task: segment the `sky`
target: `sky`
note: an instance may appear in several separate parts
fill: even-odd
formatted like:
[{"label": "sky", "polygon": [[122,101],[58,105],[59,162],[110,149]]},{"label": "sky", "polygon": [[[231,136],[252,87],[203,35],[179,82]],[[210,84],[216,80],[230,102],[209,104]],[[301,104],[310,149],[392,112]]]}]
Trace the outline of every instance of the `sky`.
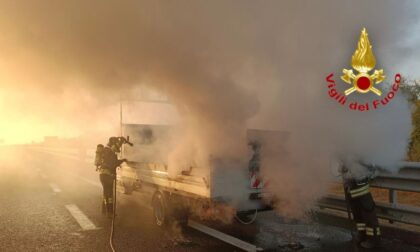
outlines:
[{"label": "sky", "polygon": [[[138,1],[134,3],[117,3],[113,1],[60,3],[52,1],[15,1],[1,0],[0,39],[0,110],[2,117],[0,121],[0,138],[9,143],[25,143],[42,140],[43,136],[54,135],[71,138],[85,133],[99,131],[116,132],[118,127],[118,103],[121,96],[127,99],[137,99],[141,94],[139,86],[151,86],[163,93],[175,93],[168,84],[155,85],[158,81],[154,76],[163,68],[168,69],[160,82],[172,82],[171,78],[186,82],[184,75],[190,71],[201,72],[205,69],[227,76],[243,75],[243,85],[254,91],[260,84],[248,80],[270,82],[255,76],[246,76],[243,72],[261,71],[256,65],[278,68],[288,69],[287,64],[303,73],[318,64],[316,58],[308,55],[311,41],[315,44],[336,42],[336,48],[341,48],[342,55],[336,58],[350,58],[361,26],[367,26],[379,64],[387,62],[386,67],[402,72],[411,78],[418,78],[420,47],[420,23],[412,13],[395,11],[409,6],[412,12],[420,5],[414,1],[402,1],[399,7],[389,2],[359,3],[360,8],[350,4],[322,1],[318,4],[302,1],[295,3],[286,1],[282,4],[271,1],[256,3],[252,1],[216,1],[212,3],[184,1],[178,6],[162,1]],[[266,104],[263,100],[246,98],[252,105],[245,118],[264,113]],[[178,99],[187,99],[194,96],[171,96],[178,109],[186,106]],[[341,64],[333,70],[338,71],[348,64],[341,60]],[[390,21],[389,30],[383,28],[379,25]],[[231,89],[231,96],[242,91]],[[324,65],[325,72],[331,71],[330,66]],[[329,55],[331,62],[340,62]],[[319,52],[325,55],[331,53],[326,50]],[[273,85],[263,88],[270,92]],[[200,87],[197,92],[209,92]],[[197,12],[191,15],[189,8]],[[300,50],[296,46],[308,48]],[[197,81],[203,76],[195,76]]]},{"label": "sky", "polygon": [[[135,101],[162,96],[174,106],[169,109],[162,100],[157,107],[124,103],[128,122],[165,123],[176,121],[170,141],[163,143],[167,155],[169,175],[175,175],[187,167],[198,167],[193,171],[208,171],[212,160],[241,160],[241,168],[246,167],[249,152],[246,130],[252,128],[278,130],[290,136],[284,141],[268,137],[264,139],[261,157],[262,177],[275,180],[269,189],[279,200],[278,211],[287,215],[300,215],[330,188],[330,158],[345,159],[353,174],[363,173],[357,160],[374,163],[392,171],[397,169],[396,163],[405,158],[411,130],[411,107],[400,91],[388,105],[380,109],[362,112],[350,110],[330,98],[325,78],[333,71],[340,92],[348,86],[339,80],[342,69],[351,67],[351,59],[362,28],[366,27],[377,60],[376,69],[383,69],[387,79],[379,86],[386,94],[396,73],[415,78],[419,76],[419,1],[339,1],[333,0],[311,1],[243,0],[181,1],[145,0],[134,1],[90,0],[57,1],[53,0],[0,0],[0,136],[8,143],[25,143],[42,140],[43,136],[76,137],[80,135],[103,136],[103,144],[109,135],[119,135],[119,101]],[[377,99],[373,93],[363,95],[355,93],[348,97],[361,102]],[[87,146],[96,146],[97,142],[89,142]]]}]

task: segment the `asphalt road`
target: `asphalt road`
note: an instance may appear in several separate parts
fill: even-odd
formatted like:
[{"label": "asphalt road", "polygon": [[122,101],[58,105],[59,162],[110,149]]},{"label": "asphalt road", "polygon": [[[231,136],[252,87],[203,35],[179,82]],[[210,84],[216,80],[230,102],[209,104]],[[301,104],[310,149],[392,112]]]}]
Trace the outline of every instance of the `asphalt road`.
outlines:
[{"label": "asphalt road", "polygon": [[[109,251],[110,219],[101,214],[100,209],[102,194],[98,176],[92,164],[79,160],[76,156],[52,154],[25,147],[2,147],[0,153],[0,251]],[[191,228],[182,228],[175,226],[162,229],[154,225],[151,209],[144,206],[144,202],[135,193],[129,196],[118,193],[117,215],[115,226],[115,243],[117,251],[240,251],[236,248]],[[255,225],[247,228],[256,236],[250,241],[271,251],[292,251],[298,247],[303,251],[363,251],[354,247],[350,240],[349,231],[315,223],[305,224],[286,221],[272,213],[266,213],[259,216]],[[391,241],[384,241],[385,246],[380,251],[420,251],[420,249]],[[244,227],[224,230],[241,239],[241,230],[248,230]],[[300,244],[304,245],[293,247]]]},{"label": "asphalt road", "polygon": [[[99,183],[98,175],[94,170],[93,166],[75,159],[67,158],[21,148],[2,148],[0,178],[0,251],[109,251],[110,219],[101,214],[100,207],[102,190]],[[181,231],[177,226],[163,229],[154,225],[151,211],[134,200],[125,200],[121,198],[118,205],[118,214],[115,225],[115,243],[117,251],[235,251],[234,247],[194,230]],[[85,229],[80,225],[67,207],[78,210],[89,220],[82,223]]]}]

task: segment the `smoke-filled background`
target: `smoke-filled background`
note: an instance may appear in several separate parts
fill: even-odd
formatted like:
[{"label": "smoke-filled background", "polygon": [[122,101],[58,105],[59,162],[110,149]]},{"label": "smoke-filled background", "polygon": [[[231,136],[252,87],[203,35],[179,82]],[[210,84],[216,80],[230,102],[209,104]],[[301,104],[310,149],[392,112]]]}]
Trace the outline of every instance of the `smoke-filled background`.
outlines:
[{"label": "smoke-filled background", "polygon": [[[416,77],[418,64],[415,60],[419,56],[417,15],[419,4],[414,1],[354,1],[350,2],[328,1],[83,1],[10,1],[0,0],[0,99],[2,119],[0,123],[1,135],[8,143],[23,143],[39,139],[45,135],[76,136],[81,134],[118,133],[118,111],[115,106],[121,98],[136,99],[139,85],[154,89],[166,95],[179,113],[180,137],[171,153],[170,160],[175,166],[184,162],[193,162],[199,166],[208,166],[208,156],[220,158],[245,158],[247,143],[245,132],[247,128],[281,130],[291,134],[287,143],[287,155],[276,150],[277,143],[266,143],[262,150],[262,168],[264,176],[270,178],[271,191],[280,199],[278,209],[285,214],[299,214],[327,191],[330,174],[330,158],[337,156],[349,155],[387,167],[395,167],[395,162],[404,159],[411,126],[409,105],[400,94],[385,107],[367,112],[350,111],[329,98],[325,78],[329,73],[334,72],[338,87],[345,84],[338,80],[342,68],[348,68],[362,27],[366,27],[377,59],[377,68],[384,68],[389,83],[397,72]],[[353,94],[352,98],[363,99],[361,95]]]}]

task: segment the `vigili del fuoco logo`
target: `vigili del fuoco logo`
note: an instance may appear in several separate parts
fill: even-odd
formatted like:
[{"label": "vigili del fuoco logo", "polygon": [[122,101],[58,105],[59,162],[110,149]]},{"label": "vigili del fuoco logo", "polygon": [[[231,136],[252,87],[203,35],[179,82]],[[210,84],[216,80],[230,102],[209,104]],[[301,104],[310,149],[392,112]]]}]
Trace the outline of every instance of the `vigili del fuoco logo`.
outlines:
[{"label": "vigili del fuoco logo", "polygon": [[[327,84],[329,90],[328,93],[331,98],[335,100],[341,105],[345,106],[352,110],[365,111],[374,110],[386,105],[392,100],[399,88],[401,80],[401,76],[398,72],[394,77],[394,83],[390,91],[385,95],[383,95],[380,85],[386,78],[383,69],[375,69],[376,61],[368,35],[366,28],[363,28],[357,45],[357,48],[352,56],[351,63],[352,69],[348,69],[344,68],[342,72],[341,80],[351,87],[344,91],[344,94],[340,93],[336,88],[336,82],[334,79],[334,73],[330,73],[326,78]],[[354,97],[372,92],[379,97],[373,101],[360,103],[356,100],[348,102],[347,98],[351,96]]]}]

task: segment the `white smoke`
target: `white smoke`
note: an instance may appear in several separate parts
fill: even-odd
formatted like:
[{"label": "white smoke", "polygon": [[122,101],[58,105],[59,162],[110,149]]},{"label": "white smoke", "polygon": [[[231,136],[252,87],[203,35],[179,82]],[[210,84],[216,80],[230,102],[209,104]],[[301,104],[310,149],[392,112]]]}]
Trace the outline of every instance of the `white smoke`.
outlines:
[{"label": "white smoke", "polygon": [[245,158],[246,148],[245,129],[251,127],[280,130],[290,133],[287,159],[273,151],[263,157],[262,168],[266,177],[270,177],[272,191],[281,200],[280,211],[291,214],[307,208],[327,190],[329,175],[329,159],[336,154],[348,153],[392,169],[396,161],[404,158],[411,125],[408,105],[400,95],[384,108],[367,112],[349,111],[328,97],[325,76],[334,71],[337,82],[342,68],[348,68],[361,28],[366,26],[377,60],[377,68],[384,68],[389,81],[403,66],[405,57],[416,43],[399,43],[409,40],[419,5],[413,1],[354,1],[350,2],[328,1],[176,1],[76,1],[59,2],[50,0],[34,1],[12,1],[2,0],[0,20],[2,58],[0,62],[1,90],[8,93],[7,103],[17,118],[24,118],[30,112],[45,124],[64,120],[66,128],[95,130],[94,122],[100,120],[102,125],[108,122],[98,110],[105,105],[117,102],[121,96],[131,98],[137,84],[148,85],[167,95],[180,114],[181,140],[177,142],[170,158],[177,167],[188,161],[206,167],[208,156],[223,158]]}]

